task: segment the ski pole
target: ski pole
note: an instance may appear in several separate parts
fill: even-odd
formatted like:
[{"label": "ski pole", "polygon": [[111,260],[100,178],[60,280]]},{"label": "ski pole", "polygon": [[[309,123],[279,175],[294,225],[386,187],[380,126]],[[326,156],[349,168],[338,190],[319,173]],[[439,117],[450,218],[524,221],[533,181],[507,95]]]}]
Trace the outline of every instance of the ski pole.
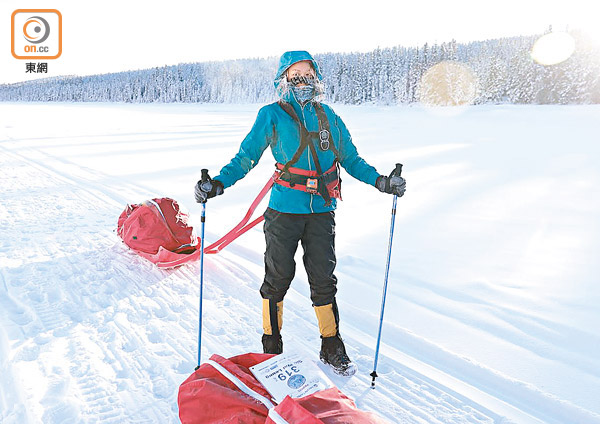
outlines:
[{"label": "ski pole", "polygon": [[[198,358],[196,370],[200,367],[201,361],[201,347],[202,325],[202,315],[203,293],[203,275],[204,253],[205,224],[206,202],[205,199],[202,203],[201,220],[201,237],[200,244],[201,242],[200,265],[200,282],[199,305],[199,319],[198,342]],[[201,183],[209,182],[208,170],[203,168],[201,171]]]},{"label": "ski pole", "polygon": [[[381,337],[382,328],[388,281],[389,272],[391,256],[392,246],[396,213],[397,201],[398,196],[394,194],[391,218],[389,242],[385,275],[382,298],[380,317],[378,334],[373,371],[370,375],[372,378],[371,388],[375,390],[375,380],[378,376],[376,372],[378,360]],[[402,168],[402,164],[397,163],[394,171],[390,177],[395,176],[401,176]]]}]

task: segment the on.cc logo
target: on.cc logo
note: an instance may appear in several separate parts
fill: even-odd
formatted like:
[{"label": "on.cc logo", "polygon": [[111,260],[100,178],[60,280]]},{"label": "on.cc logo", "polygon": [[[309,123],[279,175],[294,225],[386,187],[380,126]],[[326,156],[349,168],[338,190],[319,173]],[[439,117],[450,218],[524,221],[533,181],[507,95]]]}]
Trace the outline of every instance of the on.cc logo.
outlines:
[{"label": "on.cc logo", "polygon": [[50,27],[47,21],[43,18],[39,16],[35,16],[28,18],[23,27],[24,36],[30,43],[37,44],[44,42],[48,38],[50,34]]},{"label": "on.cc logo", "polygon": [[11,52],[14,58],[19,59],[31,60],[40,59],[49,60],[56,59],[62,55],[62,15],[57,9],[18,9],[13,12],[11,18]]}]

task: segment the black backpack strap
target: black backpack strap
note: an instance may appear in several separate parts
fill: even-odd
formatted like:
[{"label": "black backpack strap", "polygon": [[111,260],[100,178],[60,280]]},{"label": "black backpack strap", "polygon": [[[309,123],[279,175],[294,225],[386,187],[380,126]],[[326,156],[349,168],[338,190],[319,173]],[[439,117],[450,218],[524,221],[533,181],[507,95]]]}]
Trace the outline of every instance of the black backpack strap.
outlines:
[{"label": "black backpack strap", "polygon": [[[315,109],[317,115],[319,126],[319,140],[321,144],[321,150],[331,150],[334,154],[337,160],[339,161],[339,153],[331,136],[330,124],[325,111],[323,107],[320,103],[315,102],[313,105]],[[326,147],[324,146],[326,143]]]},{"label": "black backpack strap", "polygon": [[299,118],[292,106],[292,105],[282,100],[281,99],[278,103],[282,108],[293,120],[297,122],[300,128],[300,134],[301,138],[299,147],[293,156],[284,166],[282,173],[288,172],[289,168],[298,161],[301,155],[306,148],[310,140],[310,136],[307,130]]},{"label": "black backpack strap", "polygon": [[312,156],[314,161],[318,177],[317,189],[318,193],[322,196],[325,202],[325,206],[329,206],[331,204],[332,200],[325,184],[323,180],[323,174],[314,144],[311,140],[308,144]]}]

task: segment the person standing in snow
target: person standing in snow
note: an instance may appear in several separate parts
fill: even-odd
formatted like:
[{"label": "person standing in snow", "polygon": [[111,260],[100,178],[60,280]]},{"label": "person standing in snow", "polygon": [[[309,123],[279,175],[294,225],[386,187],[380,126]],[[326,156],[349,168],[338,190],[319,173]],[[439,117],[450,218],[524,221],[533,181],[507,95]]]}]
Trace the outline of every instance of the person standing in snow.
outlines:
[{"label": "person standing in snow", "polygon": [[320,102],[324,89],[318,65],[307,51],[291,51],[282,54],[274,82],[280,100],[261,108],[252,129],[241,144],[239,151],[214,179],[198,182],[195,188],[196,201],[201,202],[220,194],[246,175],[258,162],[266,148],[270,147],[280,174],[272,189],[268,208],[264,214],[264,230],[266,241],[264,281],[261,288],[264,333],[262,337],[264,353],[280,354],[283,350],[281,334],[284,297],[295,274],[295,253],[300,241],[304,251],[303,261],[308,277],[311,298],[317,318],[322,341],[320,359],[342,375],[354,375],[356,368],[347,355],[339,330],[339,314],[336,302],[337,280],[334,271],[336,265],[334,212],[341,190],[339,171],[340,165],[353,177],[386,193],[403,196],[406,186],[405,179],[392,173],[389,177],[382,175],[360,157],[344,122],[329,106]]}]

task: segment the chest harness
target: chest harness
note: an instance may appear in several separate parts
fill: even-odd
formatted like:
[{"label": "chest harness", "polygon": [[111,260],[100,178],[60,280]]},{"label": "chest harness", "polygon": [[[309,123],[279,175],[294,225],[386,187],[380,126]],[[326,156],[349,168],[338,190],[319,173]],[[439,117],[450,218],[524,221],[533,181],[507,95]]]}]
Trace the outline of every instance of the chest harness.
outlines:
[{"label": "chest harness", "polygon": [[[290,103],[280,100],[277,104],[300,126],[300,145],[290,161],[284,164],[278,163],[276,165],[279,175],[275,182],[280,185],[312,194],[318,194],[325,200],[325,206],[330,206],[333,198],[341,198],[341,182],[339,166],[339,153],[334,144],[331,135],[329,121],[323,108],[320,103],[313,103],[318,118],[319,132],[312,132],[308,131]],[[317,155],[316,149],[313,139],[319,139],[319,146],[322,151],[331,150],[335,157],[332,167],[323,172]],[[307,170],[291,167],[296,163],[307,148],[309,149],[317,171]]]}]

